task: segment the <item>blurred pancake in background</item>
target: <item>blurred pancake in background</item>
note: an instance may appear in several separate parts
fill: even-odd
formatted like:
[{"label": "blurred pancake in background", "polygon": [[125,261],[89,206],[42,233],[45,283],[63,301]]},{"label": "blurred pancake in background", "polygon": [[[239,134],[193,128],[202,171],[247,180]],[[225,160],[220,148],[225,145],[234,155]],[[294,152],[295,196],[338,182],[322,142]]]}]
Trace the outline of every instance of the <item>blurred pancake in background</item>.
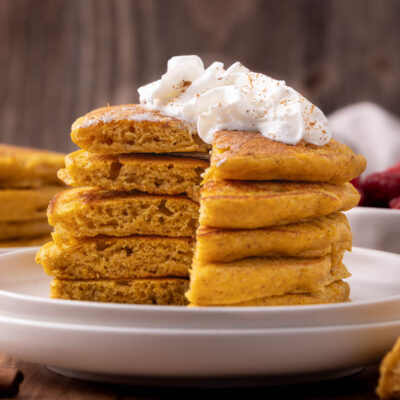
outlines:
[{"label": "blurred pancake in background", "polygon": [[52,197],[62,189],[62,183],[57,177],[57,171],[64,166],[64,154],[22,147],[0,144],[0,247],[13,247],[39,245],[50,239],[51,227],[47,224],[46,211]]},{"label": "blurred pancake in background", "polygon": [[23,147],[13,146],[4,144],[0,144],[0,187],[5,188],[34,188],[61,184],[57,177],[57,171],[64,166],[64,154]]}]

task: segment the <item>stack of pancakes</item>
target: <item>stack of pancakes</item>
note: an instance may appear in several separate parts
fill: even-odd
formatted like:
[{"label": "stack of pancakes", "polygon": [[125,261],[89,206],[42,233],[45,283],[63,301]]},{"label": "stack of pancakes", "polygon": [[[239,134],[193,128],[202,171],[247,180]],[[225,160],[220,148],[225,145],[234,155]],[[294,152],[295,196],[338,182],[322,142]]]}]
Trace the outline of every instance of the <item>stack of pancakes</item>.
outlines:
[{"label": "stack of pancakes", "polygon": [[348,181],[356,177],[364,170],[366,163],[364,157],[355,154],[347,147],[333,140],[323,146],[317,146],[303,142],[293,146],[269,140],[257,133],[220,131],[215,134],[210,168],[206,172],[204,185],[201,192],[200,224],[191,276],[190,290],[187,295],[191,305],[205,306],[278,305],[313,304],[346,301],[349,296],[349,285],[342,280],[350,276],[342,261],[344,250],[351,250],[351,232],[345,216],[340,211],[348,210],[358,204],[359,194]]},{"label": "stack of pancakes", "polygon": [[35,245],[42,244],[49,240],[51,229],[46,219],[46,210],[50,199],[60,190],[60,182],[57,178],[57,170],[64,166],[64,155],[62,154],[15,146],[0,144],[0,247],[11,247]]},{"label": "stack of pancakes", "polygon": [[[209,146],[201,141],[191,125],[179,119],[165,116],[138,105],[126,105],[98,109],[77,120],[72,127],[72,140],[83,149],[67,156],[65,168],[58,173],[65,183],[74,187],[55,196],[48,209],[49,223],[54,226],[53,242],[46,244],[38,253],[37,260],[54,279],[51,286],[52,298],[151,304],[187,304],[186,296],[192,305],[202,306],[308,304],[344,301],[349,298],[349,285],[342,280],[350,275],[342,261],[344,250],[351,250],[351,232],[345,216],[340,212],[358,205],[359,194],[348,181],[359,175],[365,167],[365,159],[333,140],[324,146],[316,146],[302,142],[295,146],[272,141],[255,132],[222,131],[215,134],[210,168],[206,172],[200,197],[201,176],[209,164],[207,160]],[[196,232],[200,221],[195,254],[193,259]],[[189,293],[189,275],[192,267]]]},{"label": "stack of pancakes", "polygon": [[53,241],[42,247],[37,256],[37,261],[42,264],[47,274],[55,277],[51,286],[51,296],[55,298],[98,301],[148,304],[187,304],[185,293],[189,286],[189,270],[192,262],[195,236],[198,223],[201,176],[210,163],[203,159],[208,148],[184,122],[149,111],[138,105],[127,105],[98,109],[77,120],[72,127],[72,140],[83,149],[66,156],[66,167],[59,172],[59,177],[67,184],[74,187],[55,196],[48,209],[49,223],[54,226]]}]

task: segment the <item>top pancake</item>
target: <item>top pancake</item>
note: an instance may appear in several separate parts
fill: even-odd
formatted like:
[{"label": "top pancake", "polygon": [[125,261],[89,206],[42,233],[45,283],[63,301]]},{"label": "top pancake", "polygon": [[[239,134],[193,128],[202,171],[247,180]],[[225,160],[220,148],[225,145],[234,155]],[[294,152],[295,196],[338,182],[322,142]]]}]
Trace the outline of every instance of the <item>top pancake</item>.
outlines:
[{"label": "top pancake", "polygon": [[72,127],[71,137],[72,141],[85,150],[96,153],[155,153],[178,152],[206,152],[210,147],[199,138],[194,127],[187,122],[175,118],[162,115],[157,111],[148,109],[140,105],[129,104],[127,105],[111,106],[97,109],[76,120]]},{"label": "top pancake", "polygon": [[57,171],[64,166],[64,154],[52,152],[29,148],[0,144],[0,187],[5,188],[36,188],[42,186],[49,186],[62,183],[57,179]]},{"label": "top pancake", "polygon": [[366,159],[361,155],[355,154],[349,147],[334,140],[323,146],[317,146],[302,141],[296,145],[290,145],[268,139],[256,132],[226,131],[219,131],[215,135],[209,173],[219,179],[256,180],[280,180],[322,182],[339,184],[347,182],[360,175],[366,167]]}]

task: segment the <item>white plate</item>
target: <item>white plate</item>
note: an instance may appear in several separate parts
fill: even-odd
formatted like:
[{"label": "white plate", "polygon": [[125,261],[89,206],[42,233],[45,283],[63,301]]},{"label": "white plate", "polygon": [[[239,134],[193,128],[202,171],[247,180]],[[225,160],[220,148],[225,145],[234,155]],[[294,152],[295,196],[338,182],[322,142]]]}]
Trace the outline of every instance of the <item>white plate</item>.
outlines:
[{"label": "white plate", "polygon": [[357,207],[345,213],[349,220],[353,234],[353,245],[362,247],[369,248],[391,252],[400,253],[400,210],[368,207]]},{"label": "white plate", "polygon": [[0,350],[23,360],[50,365],[58,371],[69,375],[103,379],[107,376],[174,378],[285,376],[318,374],[355,368],[377,361],[391,346],[400,333],[399,301],[400,285],[400,256],[371,250],[356,249],[344,260],[353,274],[350,282],[353,288],[352,303],[314,306],[241,308],[199,308],[140,306],[47,300],[49,279],[33,261],[35,248],[0,255]]},{"label": "white plate", "polygon": [[50,278],[44,274],[41,267],[34,262],[34,257],[37,247],[0,255],[0,315],[9,316],[13,318],[90,325],[98,325],[166,329],[237,329],[278,328],[353,324],[382,322],[400,319],[400,255],[364,249],[355,248],[352,253],[346,254],[344,261],[353,275],[349,280],[352,289],[351,294],[352,302],[327,305],[284,307],[252,307],[198,308],[113,304],[48,299]]},{"label": "white plate", "polygon": [[320,373],[335,370],[355,368],[377,361],[392,345],[400,333],[400,321],[370,324],[329,327],[274,329],[232,330],[227,329],[211,330],[154,329],[146,328],[120,327],[54,323],[12,318],[0,316],[0,350],[21,359],[31,362],[44,364],[63,369],[100,374],[147,377],[172,377],[176,378],[291,375]]}]

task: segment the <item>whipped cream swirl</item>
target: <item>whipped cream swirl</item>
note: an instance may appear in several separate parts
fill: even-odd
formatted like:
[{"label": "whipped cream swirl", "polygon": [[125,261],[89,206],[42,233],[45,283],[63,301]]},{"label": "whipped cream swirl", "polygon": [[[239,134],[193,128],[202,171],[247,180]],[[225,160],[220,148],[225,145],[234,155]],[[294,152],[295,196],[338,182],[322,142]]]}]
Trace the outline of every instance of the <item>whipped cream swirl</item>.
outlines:
[{"label": "whipped cream swirl", "polygon": [[148,108],[155,109],[166,115],[177,117],[196,125],[199,137],[205,142],[211,145],[215,131],[223,130],[259,131],[262,135],[270,139],[288,144],[295,145],[302,140],[317,145],[325,145],[331,138],[331,131],[326,117],[320,109],[282,81],[275,80],[265,75],[251,71],[238,62],[235,63],[225,70],[222,62],[215,62],[205,69],[202,61],[197,55],[172,57],[168,62],[167,72],[158,80],[139,88],[140,102]]}]

